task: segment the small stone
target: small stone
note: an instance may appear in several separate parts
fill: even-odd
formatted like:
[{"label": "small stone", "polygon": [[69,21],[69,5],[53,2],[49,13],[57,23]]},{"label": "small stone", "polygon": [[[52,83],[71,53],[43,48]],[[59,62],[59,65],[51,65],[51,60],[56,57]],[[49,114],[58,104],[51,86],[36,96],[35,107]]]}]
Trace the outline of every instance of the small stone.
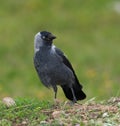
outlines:
[{"label": "small stone", "polygon": [[102,117],[104,118],[109,116],[107,112],[103,113]]},{"label": "small stone", "polygon": [[10,97],[4,97],[2,101],[7,107],[13,106],[16,105],[15,101]]},{"label": "small stone", "polygon": [[47,124],[47,121],[41,121],[40,124]]},{"label": "small stone", "polygon": [[118,107],[120,107],[120,102],[118,102]]},{"label": "small stone", "polygon": [[75,126],[80,126],[80,124],[76,124]]},{"label": "small stone", "polygon": [[27,123],[28,122],[24,120],[23,122],[22,120],[22,125],[26,125]]},{"label": "small stone", "polygon": [[62,113],[64,112],[62,111],[54,111],[52,114],[53,118],[58,118],[61,114]]}]

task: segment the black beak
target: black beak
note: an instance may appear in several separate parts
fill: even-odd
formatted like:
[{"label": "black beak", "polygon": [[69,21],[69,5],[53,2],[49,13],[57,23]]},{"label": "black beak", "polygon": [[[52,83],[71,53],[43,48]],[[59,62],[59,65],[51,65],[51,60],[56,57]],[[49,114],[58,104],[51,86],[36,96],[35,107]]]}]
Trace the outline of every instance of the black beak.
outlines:
[{"label": "black beak", "polygon": [[56,38],[57,37],[52,34],[49,34],[49,39],[52,40]]}]

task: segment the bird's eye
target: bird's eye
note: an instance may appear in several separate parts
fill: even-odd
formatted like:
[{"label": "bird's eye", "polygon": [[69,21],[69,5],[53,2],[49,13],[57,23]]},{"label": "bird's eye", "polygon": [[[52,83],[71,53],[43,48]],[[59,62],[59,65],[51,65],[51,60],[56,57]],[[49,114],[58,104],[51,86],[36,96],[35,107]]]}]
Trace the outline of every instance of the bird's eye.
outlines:
[{"label": "bird's eye", "polygon": [[47,37],[43,36],[41,37],[44,39]]}]

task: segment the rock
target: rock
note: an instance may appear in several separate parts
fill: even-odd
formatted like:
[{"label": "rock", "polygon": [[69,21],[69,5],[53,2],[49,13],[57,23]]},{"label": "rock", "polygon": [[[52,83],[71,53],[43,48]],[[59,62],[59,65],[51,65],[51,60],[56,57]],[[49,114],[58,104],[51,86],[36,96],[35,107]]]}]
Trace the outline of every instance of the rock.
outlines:
[{"label": "rock", "polygon": [[15,101],[10,97],[4,97],[2,100],[3,103],[8,107],[16,105]]},{"label": "rock", "polygon": [[40,124],[44,124],[42,125],[49,123],[46,121],[41,121]]},{"label": "rock", "polygon": [[65,112],[61,111],[54,111],[52,114],[53,118],[57,118],[60,117],[61,114]]},{"label": "rock", "polygon": [[102,117],[104,118],[109,116],[107,112],[103,113]]}]

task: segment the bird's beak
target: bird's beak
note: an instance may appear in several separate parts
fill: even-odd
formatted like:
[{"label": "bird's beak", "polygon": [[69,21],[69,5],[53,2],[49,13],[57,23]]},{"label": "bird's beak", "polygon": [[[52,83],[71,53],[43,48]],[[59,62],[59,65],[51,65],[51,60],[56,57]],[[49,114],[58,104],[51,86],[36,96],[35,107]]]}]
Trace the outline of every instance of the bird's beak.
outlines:
[{"label": "bird's beak", "polygon": [[53,40],[54,39],[57,37],[52,34],[50,34],[49,37],[49,39]]}]

